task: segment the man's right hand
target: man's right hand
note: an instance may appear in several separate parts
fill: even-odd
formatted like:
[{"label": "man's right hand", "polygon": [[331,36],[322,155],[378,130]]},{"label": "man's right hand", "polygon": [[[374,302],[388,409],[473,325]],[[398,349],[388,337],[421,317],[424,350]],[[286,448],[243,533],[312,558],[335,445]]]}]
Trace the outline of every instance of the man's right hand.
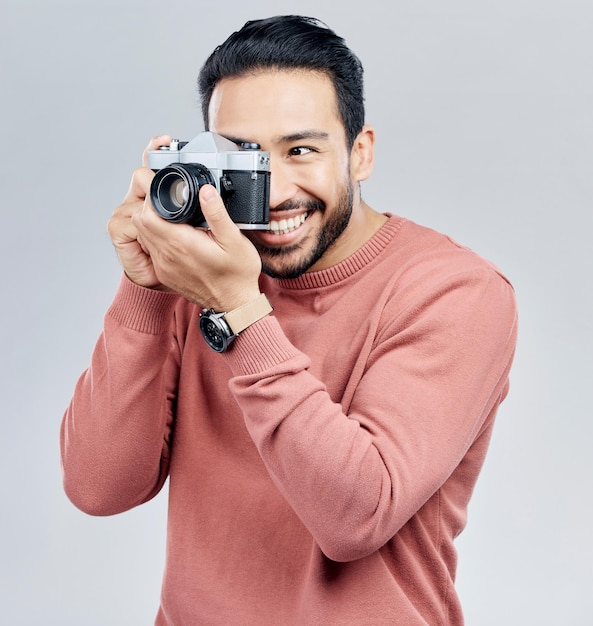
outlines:
[{"label": "man's right hand", "polygon": [[122,204],[115,209],[108,223],[108,231],[126,275],[138,285],[155,289],[164,288],[157,277],[149,254],[143,246],[137,230],[132,221],[132,215],[141,210],[145,202],[150,202],[149,191],[154,174],[147,166],[147,158],[148,152],[170,144],[171,138],[166,135],[154,137],[149,143],[143,154],[143,166],[134,172],[130,186]]}]

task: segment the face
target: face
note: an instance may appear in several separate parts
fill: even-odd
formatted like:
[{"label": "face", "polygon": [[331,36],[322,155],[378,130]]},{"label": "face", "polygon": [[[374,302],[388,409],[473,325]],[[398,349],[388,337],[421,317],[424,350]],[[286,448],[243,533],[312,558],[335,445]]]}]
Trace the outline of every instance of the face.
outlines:
[{"label": "face", "polygon": [[360,247],[351,216],[360,204],[356,182],[362,179],[358,167],[352,168],[351,152],[347,149],[345,132],[338,112],[333,84],[324,74],[307,71],[267,71],[252,75],[224,79],[216,86],[209,107],[210,130],[237,143],[250,142],[258,143],[271,156],[270,231],[249,231],[245,233],[259,251],[265,273],[277,277],[292,278],[308,271],[319,270],[336,264]]}]

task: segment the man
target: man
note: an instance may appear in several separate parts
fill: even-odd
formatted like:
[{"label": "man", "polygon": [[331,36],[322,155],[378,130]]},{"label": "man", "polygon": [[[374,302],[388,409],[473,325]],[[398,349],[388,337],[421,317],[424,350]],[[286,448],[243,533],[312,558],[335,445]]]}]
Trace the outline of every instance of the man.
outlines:
[{"label": "man", "polygon": [[[205,127],[237,144],[256,143],[271,154],[270,231],[239,231],[213,186],[203,185],[199,198],[209,229],[169,223],[158,216],[147,198],[153,173],[147,166],[136,171],[124,202],[114,213],[108,228],[125,272],[88,370],[82,375],[62,424],[62,460],[66,493],[79,508],[93,515],[120,513],[152,498],[170,478],[167,559],[157,624],[368,625],[463,624],[462,611],[454,588],[456,554],[453,542],[465,524],[467,506],[485,456],[497,409],[506,394],[516,335],[516,311],[512,287],[491,264],[442,235],[397,216],[372,210],[360,197],[360,183],[371,174],[375,133],[364,121],[362,66],[340,37],[314,19],[287,16],[249,22],[212,53],[199,77]],[[223,312],[232,329],[214,352],[200,332],[200,322]],[[167,136],[153,139],[150,150],[169,144]]]}]

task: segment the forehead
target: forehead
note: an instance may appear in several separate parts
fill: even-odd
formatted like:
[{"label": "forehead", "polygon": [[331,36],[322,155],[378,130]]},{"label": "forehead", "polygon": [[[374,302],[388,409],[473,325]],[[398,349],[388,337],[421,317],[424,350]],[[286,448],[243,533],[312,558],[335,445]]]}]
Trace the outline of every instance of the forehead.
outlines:
[{"label": "forehead", "polygon": [[326,74],[307,70],[264,70],[256,73],[223,79],[215,87],[209,106],[210,130],[226,135],[245,136],[246,132],[253,136],[283,134],[305,128],[317,128],[335,132],[343,129],[338,112],[336,95],[333,83]]}]

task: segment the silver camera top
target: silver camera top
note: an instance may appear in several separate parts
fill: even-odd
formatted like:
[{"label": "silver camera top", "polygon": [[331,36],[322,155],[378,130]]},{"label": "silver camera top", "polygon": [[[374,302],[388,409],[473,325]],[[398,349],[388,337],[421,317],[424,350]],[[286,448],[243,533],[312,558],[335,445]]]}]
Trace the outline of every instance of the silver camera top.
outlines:
[{"label": "silver camera top", "polygon": [[173,163],[199,163],[212,170],[268,171],[270,167],[270,153],[256,149],[239,149],[235,143],[221,136],[211,132],[202,132],[186,143],[173,139],[170,145],[148,152],[148,167],[154,170],[159,170]]}]

